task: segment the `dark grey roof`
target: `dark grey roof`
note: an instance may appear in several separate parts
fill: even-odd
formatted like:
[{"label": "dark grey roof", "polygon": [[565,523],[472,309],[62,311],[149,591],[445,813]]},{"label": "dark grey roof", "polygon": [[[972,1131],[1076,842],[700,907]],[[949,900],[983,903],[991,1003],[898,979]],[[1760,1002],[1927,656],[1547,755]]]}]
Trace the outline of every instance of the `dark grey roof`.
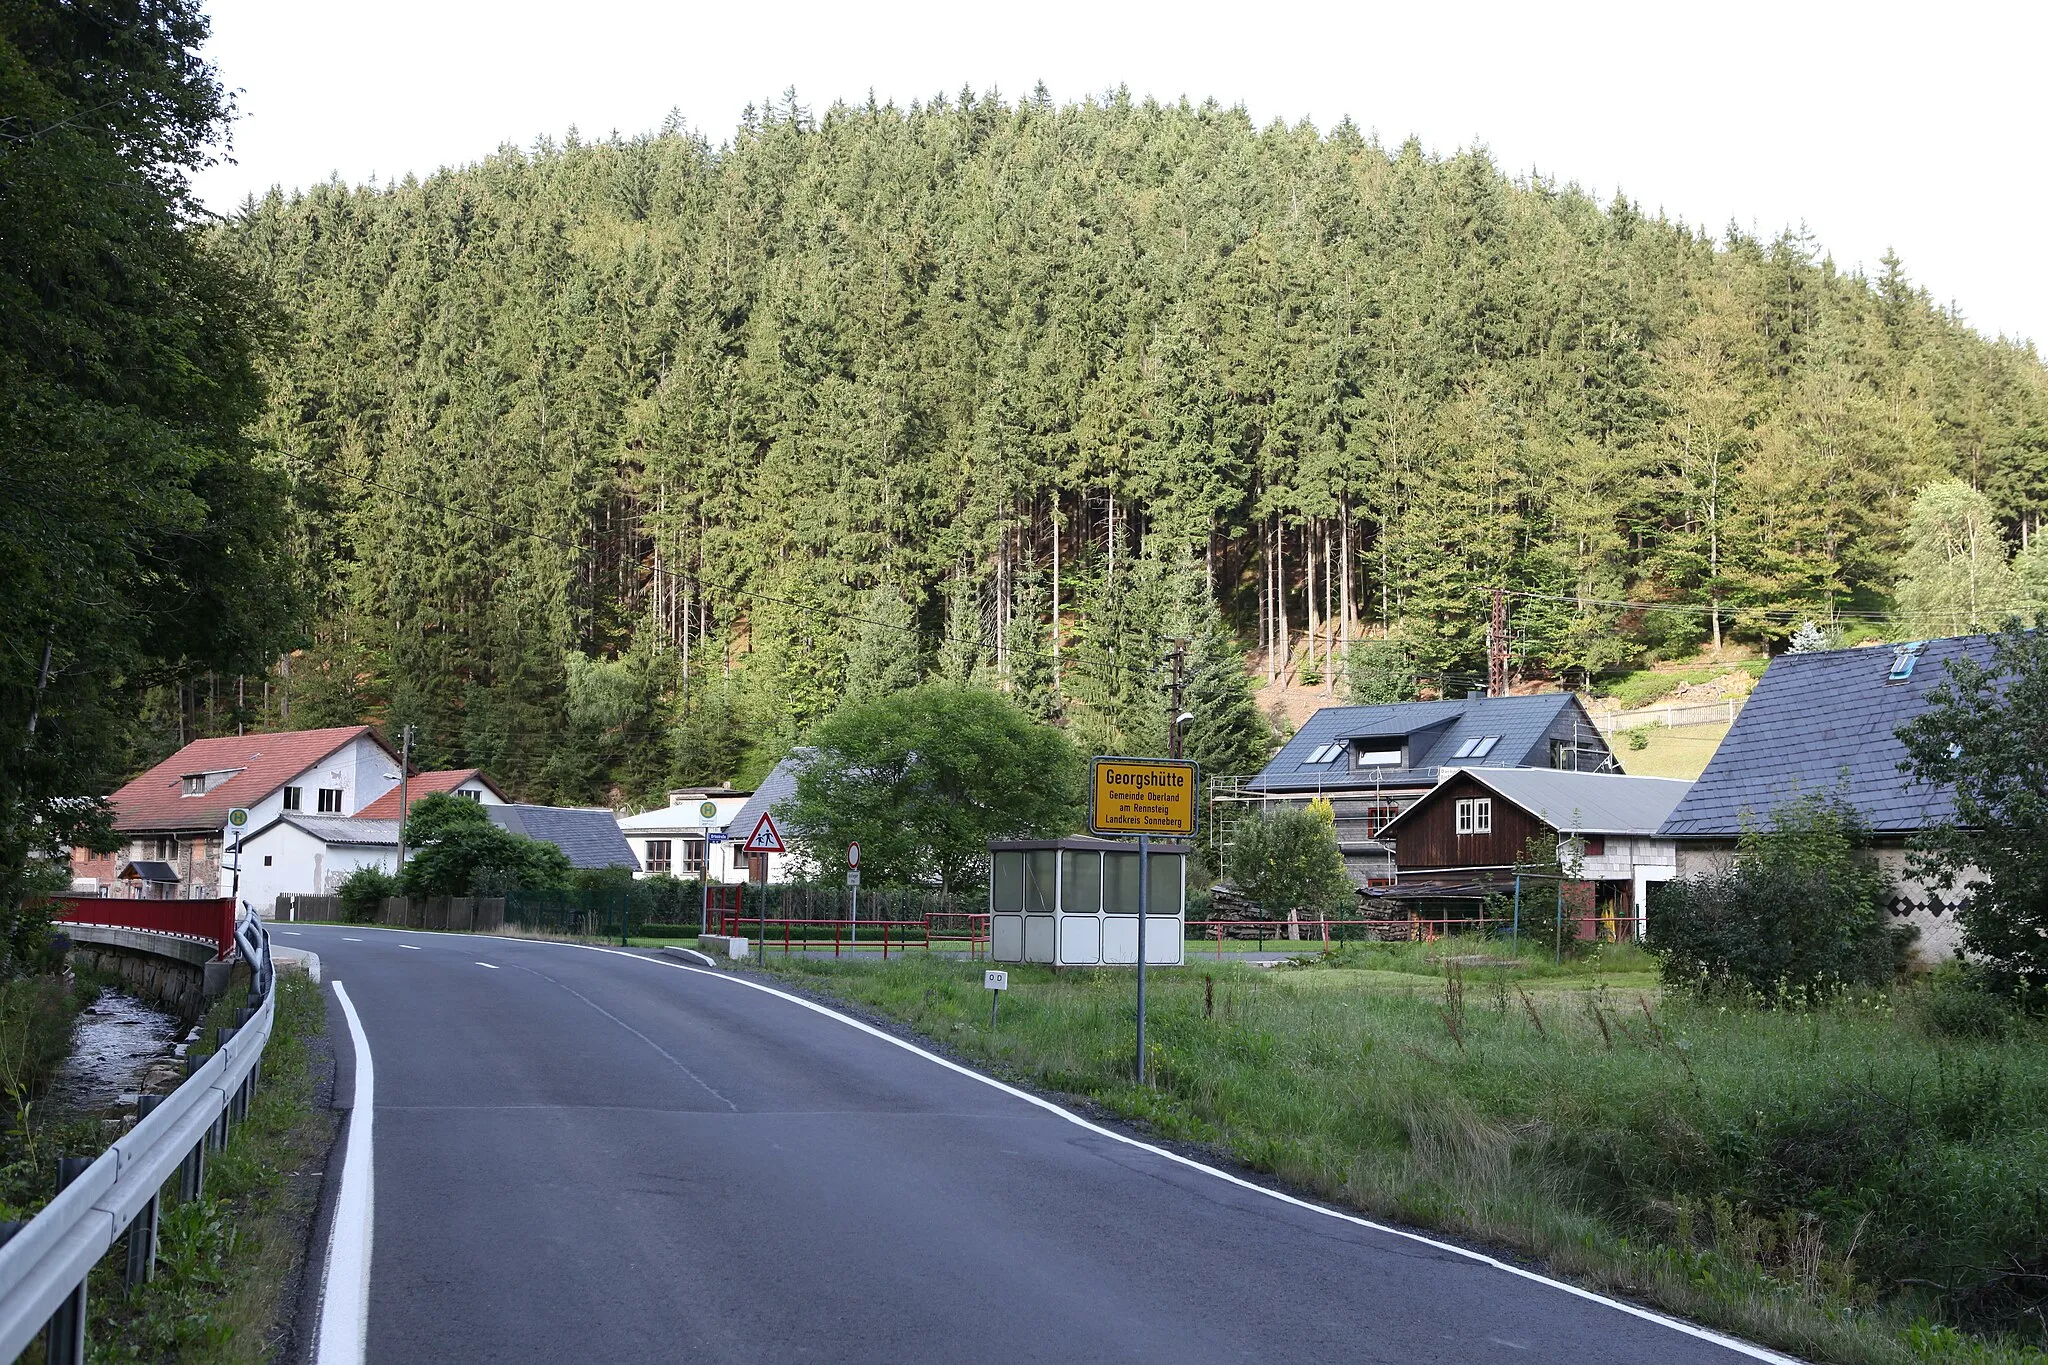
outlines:
[{"label": "dark grey roof", "polygon": [[117,880],[138,880],[149,883],[178,883],[180,879],[176,871],[170,864],[159,861],[131,861],[123,866],[117,874]]},{"label": "dark grey roof", "polygon": [[485,805],[483,809],[493,823],[512,832],[555,844],[567,856],[572,866],[580,869],[621,866],[638,869],[639,864],[612,811],[602,808],[567,808],[520,804]]},{"label": "dark grey roof", "polygon": [[779,761],[746,803],[739,809],[726,827],[730,838],[736,842],[743,842],[751,836],[763,813],[774,811],[777,826],[788,843],[790,832],[779,808],[795,796],[797,779],[815,751],[807,747],[793,750]]},{"label": "dark grey roof", "polygon": [[329,845],[396,846],[399,821],[392,819],[328,816],[324,817],[287,814],[272,823],[291,825]]},{"label": "dark grey roof", "polygon": [[[1374,706],[1328,707],[1317,711],[1247,787],[1254,792],[1342,791],[1401,785],[1434,785],[1440,767],[1500,768],[1550,765],[1547,738],[1558,721],[1573,709],[1579,712],[1590,740],[1605,745],[1574,693],[1561,692],[1523,696],[1465,698]],[[1343,758],[1324,764],[1308,764],[1309,756],[1328,743],[1380,737],[1415,737],[1408,769],[1352,770]],[[1452,758],[1466,741],[1497,734],[1500,740],[1483,759]]]},{"label": "dark grey roof", "polygon": [[1896,650],[1877,647],[1783,655],[1773,661],[1704,771],[1659,831],[1666,837],[1735,837],[1790,798],[1837,791],[1880,833],[1913,832],[1953,817],[1953,789],[1914,785],[1897,767],[1906,754],[1894,731],[1926,710],[1928,693],[1948,680],[1945,663],[1965,656],[1983,664],[1992,657],[1991,638],[1982,635],[1927,641],[1908,679],[1889,683]]},{"label": "dark grey roof", "polygon": [[[1533,768],[1472,770],[1467,775],[1564,834],[1654,835],[1692,785],[1684,780]],[[1427,795],[1382,829],[1382,838],[1395,833],[1409,817],[1432,799]]]}]

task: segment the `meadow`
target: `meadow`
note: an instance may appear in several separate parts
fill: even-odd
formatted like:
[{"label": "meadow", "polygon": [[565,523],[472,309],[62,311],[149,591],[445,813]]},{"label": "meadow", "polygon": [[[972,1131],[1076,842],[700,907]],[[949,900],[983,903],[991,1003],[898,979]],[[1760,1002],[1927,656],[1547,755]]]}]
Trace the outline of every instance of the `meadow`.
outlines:
[{"label": "meadow", "polygon": [[2039,1362],[2048,1269],[2048,1134],[2039,1122],[2048,1096],[2048,1049],[2042,1028],[1930,983],[1773,1011],[1663,995],[1646,954],[1613,946],[1561,965],[1487,944],[1468,951],[1441,944],[1355,944],[1272,969],[1208,960],[1151,976],[1147,1087],[1134,1084],[1134,994],[1131,974],[1017,967],[993,1030],[979,965],[918,956],[888,963],[769,957],[768,969],[803,986],[893,1016],[1001,1075],[1098,1104],[1110,1112],[1348,1207],[1517,1253],[1557,1273],[1817,1360]]}]

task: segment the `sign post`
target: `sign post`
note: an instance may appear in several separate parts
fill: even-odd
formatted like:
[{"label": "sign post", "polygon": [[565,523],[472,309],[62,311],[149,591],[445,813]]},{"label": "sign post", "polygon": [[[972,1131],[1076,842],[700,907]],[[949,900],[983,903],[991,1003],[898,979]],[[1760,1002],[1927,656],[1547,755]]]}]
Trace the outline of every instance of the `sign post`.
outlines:
[{"label": "sign post", "polygon": [[1191,838],[1197,829],[1197,766],[1190,761],[1100,757],[1093,760],[1090,787],[1090,832],[1100,835],[1137,835],[1139,862],[1137,941],[1137,1023],[1135,1069],[1139,1085],[1147,1083],[1146,1041],[1147,925],[1150,907],[1150,838],[1156,834]]},{"label": "sign post", "polygon": [[766,864],[767,855],[786,852],[785,844],[769,812],[764,810],[741,850],[750,857],[757,854],[763,856],[763,875],[760,898],[759,923],[761,944],[760,951],[763,967],[766,959],[767,909],[768,898],[766,894],[767,879]]},{"label": "sign post", "polygon": [[849,898],[849,944],[857,947],[858,895],[860,883],[860,851],[858,842],[849,842],[846,857]]},{"label": "sign post", "polygon": [[984,984],[991,996],[991,1032],[996,1028],[998,1007],[1002,992],[1008,989],[1008,974],[1006,970],[984,970]]},{"label": "sign post", "polygon": [[239,883],[241,842],[243,831],[250,819],[248,809],[238,807],[230,810],[228,814],[228,822],[234,834],[231,899],[239,905]]}]

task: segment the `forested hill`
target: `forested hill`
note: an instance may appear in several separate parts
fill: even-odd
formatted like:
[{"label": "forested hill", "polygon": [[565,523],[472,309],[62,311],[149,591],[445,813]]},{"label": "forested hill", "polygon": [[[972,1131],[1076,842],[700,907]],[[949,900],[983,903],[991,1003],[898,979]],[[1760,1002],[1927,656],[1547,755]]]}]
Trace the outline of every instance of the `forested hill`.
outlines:
[{"label": "forested hill", "polygon": [[[429,763],[483,763],[527,794],[584,800],[753,769],[839,701],[929,671],[994,679],[1092,744],[1145,744],[1161,716],[1153,668],[1160,631],[1202,631],[1207,589],[1261,668],[1331,669],[1345,640],[1390,629],[1421,670],[1454,686],[1482,668],[1486,590],[1514,587],[1515,666],[1524,674],[1575,674],[1690,646],[1716,627],[1745,640],[1789,632],[1799,613],[1886,608],[1907,501],[1931,477],[1957,474],[1988,492],[2015,538],[2048,515],[2048,378],[2033,351],[1982,338],[1911,286],[1894,260],[1875,281],[1838,272],[1802,237],[1718,237],[1548,183],[1511,180],[1485,156],[1384,147],[1351,128],[1265,127],[1216,107],[964,99],[927,106],[754,114],[723,148],[683,132],[513,151],[415,183],[273,195],[220,231],[242,266],[272,289],[288,329],[260,434],[300,493],[299,555],[318,606],[305,649],[272,684],[266,719],[301,724],[367,716],[419,724]],[[1628,611],[1626,600],[1721,605],[1708,613]]]}]

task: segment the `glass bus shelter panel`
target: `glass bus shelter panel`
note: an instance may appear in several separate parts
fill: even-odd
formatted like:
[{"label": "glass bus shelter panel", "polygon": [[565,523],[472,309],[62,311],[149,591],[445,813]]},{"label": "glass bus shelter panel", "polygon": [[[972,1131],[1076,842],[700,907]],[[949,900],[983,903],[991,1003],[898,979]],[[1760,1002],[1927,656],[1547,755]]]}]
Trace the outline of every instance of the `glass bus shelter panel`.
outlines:
[{"label": "glass bus shelter panel", "polygon": [[1095,915],[1102,909],[1102,856],[1095,851],[1062,851],[1061,894],[1061,911],[1066,914]]},{"label": "glass bus shelter panel", "polygon": [[[1135,852],[1109,852],[1102,856],[1102,909],[1105,914],[1118,915],[1135,915],[1138,910],[1139,857]],[[1128,960],[1135,962],[1135,955]]]},{"label": "glass bus shelter panel", "polygon": [[995,913],[1009,912],[1018,913],[1024,909],[1025,855],[1019,852],[998,852],[993,855],[991,911]]},{"label": "glass bus shelter panel", "polygon": [[1036,850],[1021,855],[1025,860],[1022,908],[1027,915],[1051,915],[1058,904],[1057,876],[1058,866],[1058,854],[1056,850]]},{"label": "glass bus shelter panel", "polygon": [[[1147,908],[1150,915],[1180,915],[1183,909],[1182,882],[1187,859],[1184,855],[1153,853],[1151,857],[1150,877],[1147,889],[1149,904]],[[1132,904],[1135,908],[1136,891],[1133,887]],[[1153,960],[1148,947],[1148,961]]]}]

